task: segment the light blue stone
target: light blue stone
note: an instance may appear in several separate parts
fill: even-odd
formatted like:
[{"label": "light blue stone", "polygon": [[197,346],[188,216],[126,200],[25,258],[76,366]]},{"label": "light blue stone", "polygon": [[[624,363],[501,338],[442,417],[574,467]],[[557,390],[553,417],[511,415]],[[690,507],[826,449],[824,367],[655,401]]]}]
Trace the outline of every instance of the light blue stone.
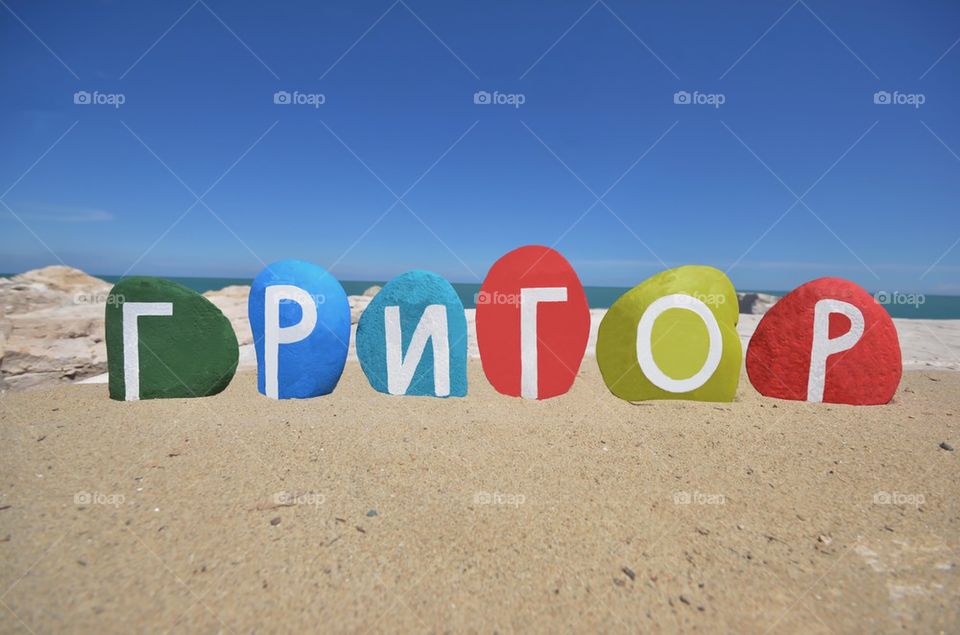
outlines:
[{"label": "light blue stone", "polygon": [[[405,273],[388,282],[369,304],[359,319],[356,340],[357,354],[363,370],[373,388],[383,393],[425,396],[465,396],[467,392],[467,334],[466,319],[462,303],[450,283],[440,276],[431,272],[418,270]],[[445,392],[442,377],[438,382],[434,372],[436,352],[444,346],[434,340],[438,330],[431,330],[429,325],[439,326],[445,313],[446,335],[445,342],[449,355],[449,387]],[[419,338],[422,343],[427,332],[432,334],[425,342],[419,362],[414,366],[416,350],[411,345],[419,325],[421,332]],[[394,364],[388,364],[388,340],[399,342],[394,349]],[[407,376],[397,370],[402,368],[407,369]],[[388,375],[389,371],[393,374],[393,386]],[[399,324],[399,339],[394,339],[397,330]],[[398,316],[395,322],[392,316]]]},{"label": "light blue stone", "polygon": [[[343,371],[348,351],[351,325],[349,303],[344,289],[334,276],[318,265],[298,260],[283,260],[269,265],[257,275],[253,282],[248,301],[248,315],[254,339],[258,365],[258,389],[260,393],[279,399],[307,398],[328,394],[334,390]],[[269,311],[267,296],[278,294],[280,285],[295,287],[300,291],[291,289],[297,297],[293,300],[280,300],[277,316],[280,336],[276,347],[276,367],[267,358],[268,342],[277,336],[268,336],[265,311]],[[316,322],[311,330],[297,333],[298,328],[302,329],[310,324],[302,322],[316,308]],[[276,392],[271,394],[267,365],[271,367],[271,376],[276,378]],[[295,340],[284,344],[283,339]],[[307,307],[306,314],[300,303]]]}]

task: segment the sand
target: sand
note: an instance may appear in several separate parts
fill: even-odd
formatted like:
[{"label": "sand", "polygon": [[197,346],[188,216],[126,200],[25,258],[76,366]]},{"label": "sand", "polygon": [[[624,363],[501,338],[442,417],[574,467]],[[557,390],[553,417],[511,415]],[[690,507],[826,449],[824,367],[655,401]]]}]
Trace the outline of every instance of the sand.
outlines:
[{"label": "sand", "polygon": [[356,363],[349,363],[338,391],[322,400],[273,402],[256,394],[251,373],[240,373],[225,393],[208,399],[122,403],[109,401],[103,385],[68,386],[4,395],[1,399],[0,597],[2,632],[499,632],[640,631],[761,632],[956,632],[960,627],[960,521],[958,453],[941,448],[941,441],[960,447],[960,372],[908,372],[892,405],[863,408],[786,402],[762,398],[744,380],[735,404],[661,402],[632,405],[610,396],[590,359],[570,394],[541,404],[501,397],[485,382],[478,362],[470,362],[470,396],[464,399],[394,398],[372,392]]}]

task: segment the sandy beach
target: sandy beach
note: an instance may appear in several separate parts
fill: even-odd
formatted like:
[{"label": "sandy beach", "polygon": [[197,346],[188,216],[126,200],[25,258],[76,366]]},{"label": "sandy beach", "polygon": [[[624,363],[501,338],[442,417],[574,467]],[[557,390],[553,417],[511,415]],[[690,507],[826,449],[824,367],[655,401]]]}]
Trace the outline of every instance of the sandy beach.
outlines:
[{"label": "sandy beach", "polygon": [[670,402],[629,404],[607,393],[593,359],[588,357],[570,394],[543,403],[501,397],[486,383],[478,361],[470,361],[470,395],[465,399],[393,398],[371,391],[356,362],[350,362],[336,392],[319,400],[275,402],[256,394],[253,374],[241,371],[223,394],[203,399],[123,403],[108,400],[105,385],[61,386],[5,394],[0,400],[3,445],[0,547],[3,632],[346,632],[676,631],[727,632],[955,632],[960,626],[960,515],[957,452],[943,448],[960,445],[960,373],[908,371],[892,405],[866,408],[787,402],[760,397],[743,378],[736,403]]},{"label": "sandy beach", "polygon": [[[595,361],[596,335],[606,309],[591,309],[591,333],[578,379],[569,395],[537,403],[505,397],[491,389],[479,364],[474,309],[467,309],[470,395],[464,399],[393,398],[371,390],[355,358],[356,321],[377,290],[349,298],[354,321],[346,372],[333,395],[308,401],[272,401],[255,392],[256,362],[246,310],[247,287],[230,287],[207,295],[230,318],[240,345],[240,370],[225,393],[204,399],[116,402],[107,398],[101,305],[76,299],[105,297],[109,285],[78,270],[51,266],[3,283],[6,315],[0,317],[2,368],[8,390],[0,392],[0,428],[5,455],[0,494],[0,599],[2,632],[305,632],[319,629],[340,632],[678,631],[729,632],[950,632],[960,628],[960,510],[956,495],[960,372],[960,320],[896,319],[906,373],[893,404],[874,408],[786,402],[760,397],[743,374],[735,403],[623,402],[607,392]],[[738,328],[744,351],[763,314],[740,313]]]},{"label": "sandy beach", "polygon": [[789,2],[391,2],[149,2],[0,0],[4,147],[0,178],[0,634],[599,634],[808,635],[960,633],[960,2]]}]

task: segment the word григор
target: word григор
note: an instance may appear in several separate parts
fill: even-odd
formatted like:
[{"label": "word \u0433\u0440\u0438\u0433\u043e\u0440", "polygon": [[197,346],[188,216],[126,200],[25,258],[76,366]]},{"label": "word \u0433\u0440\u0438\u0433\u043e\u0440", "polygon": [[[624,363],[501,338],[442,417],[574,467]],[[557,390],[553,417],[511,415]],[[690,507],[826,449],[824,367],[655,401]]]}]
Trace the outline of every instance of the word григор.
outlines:
[{"label": "word \u0433\u0440\u0438\u0433\u043e\u0440", "polygon": [[[743,355],[736,327],[739,315],[736,291],[725,273],[707,266],[685,266],[658,273],[622,295],[605,314],[599,328],[595,355],[605,384],[613,394],[625,400],[676,399],[731,402],[736,395]],[[761,319],[746,353],[746,369],[752,385],[763,395],[785,399],[854,404],[885,404],[893,397],[903,372],[897,333],[888,312],[857,284],[838,278],[822,278],[802,285],[778,301]],[[543,400],[566,393],[572,385],[587,348],[591,319],[584,289],[574,269],[559,252],[544,246],[524,246],[505,255],[491,267],[477,299],[476,330],[483,370],[490,384],[501,394]],[[211,302],[193,290],[160,278],[134,276],[118,282],[110,296],[124,299],[105,307],[110,397],[119,400],[196,397],[214,395],[228,386],[238,365],[238,344],[230,322]],[[247,305],[255,343],[258,392],[275,399],[318,397],[334,391],[345,365],[351,334],[351,317],[346,293],[334,277],[316,264],[286,259],[268,266],[253,281]],[[356,332],[356,351],[363,371],[374,390],[393,395],[461,397],[467,396],[467,323],[462,303],[448,280],[428,271],[410,271],[388,282],[363,311]]]}]

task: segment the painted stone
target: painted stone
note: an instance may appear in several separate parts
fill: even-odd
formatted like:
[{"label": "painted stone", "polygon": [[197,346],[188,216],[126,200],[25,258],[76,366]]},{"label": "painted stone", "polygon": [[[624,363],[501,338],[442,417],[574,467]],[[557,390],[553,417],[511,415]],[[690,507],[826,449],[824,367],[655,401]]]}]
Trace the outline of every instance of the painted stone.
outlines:
[{"label": "painted stone", "polygon": [[259,273],[253,282],[248,300],[248,314],[256,350],[258,371],[257,387],[260,393],[275,399],[308,398],[328,394],[334,390],[344,369],[350,341],[350,310],[346,293],[337,279],[320,266],[300,260],[282,260],[269,265]]},{"label": "painted stone", "polygon": [[573,383],[585,353],[590,331],[590,313],[584,289],[574,269],[559,252],[544,246],[524,246],[507,253],[492,266],[483,283],[477,298],[476,323],[478,344],[484,373],[493,387],[502,394],[533,399],[545,399],[566,393]]},{"label": "painted stone", "polygon": [[897,331],[887,311],[866,291],[854,283],[840,278],[820,278],[796,288],[777,302],[763,317],[749,343],[746,359],[748,377],[757,391],[766,396],[794,400],[862,405],[887,404],[895,393],[902,375],[902,360]]},{"label": "painted stone", "polygon": [[734,400],[738,383],[742,358],[741,345],[736,329],[738,318],[738,300],[732,283],[723,272],[708,266],[683,266],[657,274],[625,293],[610,307],[599,327],[596,356],[605,383],[614,395],[626,400],[677,399],[724,402]]},{"label": "painted stone", "polygon": [[405,273],[388,282],[373,299],[360,317],[356,338],[356,350],[362,368],[372,387],[380,392],[396,395],[411,395],[445,397],[467,395],[466,361],[467,357],[467,338],[466,319],[463,305],[450,283],[433,272],[415,270]]},{"label": "painted stone", "polygon": [[236,371],[239,355],[238,342],[230,322],[215,305],[195,291],[174,282],[160,278],[138,276],[121,279],[111,290],[105,316],[105,323],[109,378],[109,394],[112,399],[129,401],[142,399],[202,397],[217,394],[226,388]]}]

